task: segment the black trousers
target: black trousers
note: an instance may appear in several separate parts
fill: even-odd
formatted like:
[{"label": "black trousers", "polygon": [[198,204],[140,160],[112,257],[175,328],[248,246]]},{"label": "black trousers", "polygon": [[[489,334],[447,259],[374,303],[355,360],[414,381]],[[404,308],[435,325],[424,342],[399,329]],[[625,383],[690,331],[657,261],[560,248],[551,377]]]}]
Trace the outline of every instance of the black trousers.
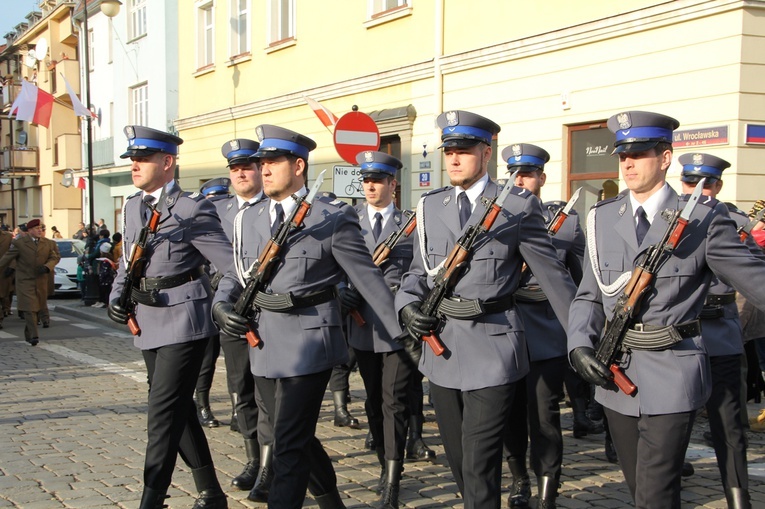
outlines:
[{"label": "black trousers", "polygon": [[531,467],[537,477],[546,476],[560,480],[563,451],[563,444],[560,420],[560,408],[559,401],[568,364],[565,356],[530,363],[529,373],[522,384],[525,390],[519,384],[518,391],[511,408],[510,418],[506,426],[504,443],[509,458],[521,463],[525,462],[527,447],[530,439],[531,450],[530,459]]},{"label": "black trousers", "polygon": [[149,386],[147,427],[148,438],[144,471],[144,485],[157,490],[169,488],[178,453],[189,468],[195,469],[213,464],[206,437],[197,418],[193,395],[202,360],[209,338],[200,340],[164,346],[142,352],[147,369]]},{"label": "black trousers", "polygon": [[211,337],[204,355],[196,385],[196,391],[201,392],[209,392],[212,386],[217,360],[219,356],[221,347],[220,336],[217,334]]},{"label": "black trousers", "polygon": [[741,355],[710,357],[712,378],[712,392],[706,406],[712,436],[712,440],[724,488],[741,488],[748,489],[748,477],[746,453],[745,433],[741,420]]},{"label": "black trousers", "polygon": [[315,436],[316,426],[323,398],[329,380],[331,369],[314,374],[278,379],[269,379],[259,376],[255,377],[256,390],[261,411],[266,413],[272,420],[274,438],[273,471],[274,475],[269,494],[268,507],[282,509],[298,509],[302,507],[305,498],[306,488],[310,489],[313,495],[320,495],[328,493],[336,488],[337,479],[330,459],[320,442]]},{"label": "black trousers", "polygon": [[408,421],[410,413],[408,393],[407,389],[411,381],[411,373],[415,366],[405,358],[402,350],[394,352],[378,353],[360,350],[354,350],[367,395],[365,408],[371,433],[377,447],[384,447],[386,460],[403,461],[407,435]]},{"label": "black trousers", "polygon": [[681,509],[681,473],[695,415],[694,411],[672,414],[634,417],[624,415],[604,407],[614,445],[616,449],[620,465],[634,500],[636,509]]},{"label": "black trousers", "polygon": [[430,388],[436,413],[436,418],[450,468],[464,500],[464,509],[499,509],[501,505],[501,491],[502,453],[504,430],[516,390],[516,383],[470,391],[463,391],[441,387],[431,381]]},{"label": "black trousers", "polygon": [[354,348],[348,347],[349,357],[348,363],[335,366],[332,370],[329,382],[329,388],[331,392],[348,391],[350,387],[349,380],[350,375],[357,363],[355,356]]},{"label": "black trousers", "polygon": [[237,420],[241,434],[247,439],[258,439],[259,413],[255,393],[255,385],[253,375],[251,371],[249,355],[249,345],[246,339],[230,336],[221,332],[220,337],[220,346],[224,353],[224,358],[226,370],[228,393],[237,395],[236,406]]}]

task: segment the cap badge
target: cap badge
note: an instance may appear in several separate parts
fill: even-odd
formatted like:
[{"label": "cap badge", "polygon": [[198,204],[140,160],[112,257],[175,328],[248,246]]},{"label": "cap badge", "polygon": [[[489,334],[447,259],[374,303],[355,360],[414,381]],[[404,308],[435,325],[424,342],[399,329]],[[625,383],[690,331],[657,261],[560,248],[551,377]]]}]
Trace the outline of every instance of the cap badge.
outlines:
[{"label": "cap badge", "polygon": [[134,128],[132,127],[134,126],[128,126],[125,128],[125,132],[128,138],[132,140],[133,139],[136,137]]},{"label": "cap badge", "polygon": [[692,160],[694,165],[698,166],[703,164],[703,154],[697,153],[698,154],[693,154]]},{"label": "cap badge", "polygon": [[231,150],[238,150],[239,148],[239,144],[238,140],[231,140],[229,143]]},{"label": "cap badge", "polygon": [[628,129],[632,126],[631,121],[629,114],[629,113],[624,112],[626,113],[621,113],[617,115],[617,121],[621,130]]},{"label": "cap badge", "polygon": [[260,141],[263,141],[264,137],[263,128],[259,126],[259,127],[256,128],[256,135]]},{"label": "cap badge", "polygon": [[374,162],[374,155],[371,151],[367,151],[364,153],[365,161],[368,162]]},{"label": "cap badge", "polygon": [[518,144],[512,146],[512,152],[515,157],[521,156],[523,152],[522,151],[522,147]]},{"label": "cap badge", "polygon": [[446,113],[447,125],[451,126],[455,126],[459,124],[459,122],[458,113],[455,111],[451,111]]}]

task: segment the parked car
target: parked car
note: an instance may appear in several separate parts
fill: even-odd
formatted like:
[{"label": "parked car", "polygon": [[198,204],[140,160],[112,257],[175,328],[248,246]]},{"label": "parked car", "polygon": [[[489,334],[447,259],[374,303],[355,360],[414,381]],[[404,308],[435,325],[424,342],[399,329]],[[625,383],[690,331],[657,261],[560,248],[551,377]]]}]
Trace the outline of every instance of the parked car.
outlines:
[{"label": "parked car", "polygon": [[78,257],[84,253],[85,247],[85,242],[81,240],[69,239],[52,239],[57,243],[61,258],[55,269],[54,283],[55,287],[54,295],[70,295],[79,293],[77,281],[77,275]]}]

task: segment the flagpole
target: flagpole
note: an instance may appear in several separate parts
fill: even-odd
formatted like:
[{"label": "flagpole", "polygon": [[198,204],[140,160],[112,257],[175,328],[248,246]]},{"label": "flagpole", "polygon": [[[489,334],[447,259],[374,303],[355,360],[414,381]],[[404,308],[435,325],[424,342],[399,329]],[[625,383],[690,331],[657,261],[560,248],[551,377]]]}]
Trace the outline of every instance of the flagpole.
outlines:
[{"label": "flagpole", "polygon": [[[87,115],[86,120],[87,144],[88,199],[89,218],[88,235],[91,236],[93,232],[93,225],[95,224],[94,213],[94,189],[93,166],[92,129],[92,115]],[[90,91],[89,38],[88,17],[87,0],[81,0],[83,7],[84,18],[83,27],[83,37],[85,77],[86,97],[86,106],[89,110],[91,106]]]}]

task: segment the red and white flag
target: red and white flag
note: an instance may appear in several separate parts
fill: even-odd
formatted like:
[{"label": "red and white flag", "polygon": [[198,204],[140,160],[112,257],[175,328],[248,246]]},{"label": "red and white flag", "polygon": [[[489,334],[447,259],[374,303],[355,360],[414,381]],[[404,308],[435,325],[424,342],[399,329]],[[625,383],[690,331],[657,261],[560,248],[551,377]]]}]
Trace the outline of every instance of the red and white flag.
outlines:
[{"label": "red and white flag", "polygon": [[306,96],[304,98],[307,103],[312,109],[316,115],[323,124],[331,132],[339,119],[329,110],[317,101]]},{"label": "red and white flag", "polygon": [[86,186],[85,179],[80,177],[77,177],[76,184],[75,188],[84,189],[82,190],[86,189]]},{"label": "red and white flag", "polygon": [[16,115],[16,119],[41,125],[47,128],[49,127],[54,99],[53,95],[41,90],[33,84],[25,80],[22,84],[21,90],[18,96],[11,106],[9,116]]},{"label": "red and white flag", "polygon": [[63,73],[60,73],[62,78],[64,81],[66,89],[71,100],[75,114],[79,116],[96,118],[96,115],[83,104],[77,96],[73,89],[68,82],[65,77]]}]

